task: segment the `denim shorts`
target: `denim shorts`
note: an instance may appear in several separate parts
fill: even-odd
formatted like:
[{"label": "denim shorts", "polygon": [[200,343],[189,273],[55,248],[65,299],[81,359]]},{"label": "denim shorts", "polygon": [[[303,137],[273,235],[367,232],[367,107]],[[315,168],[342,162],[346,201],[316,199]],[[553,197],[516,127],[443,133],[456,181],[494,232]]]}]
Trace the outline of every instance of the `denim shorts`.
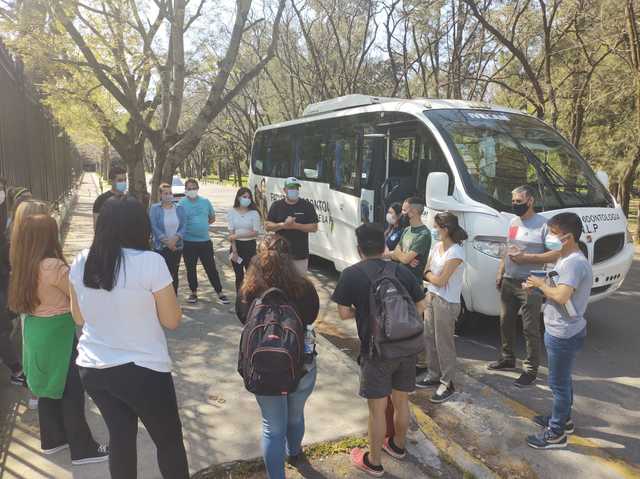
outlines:
[{"label": "denim shorts", "polygon": [[360,396],[367,399],[378,399],[386,397],[390,394],[392,390],[407,392],[413,392],[415,389],[417,355],[394,359],[382,359],[361,357],[360,362]]}]

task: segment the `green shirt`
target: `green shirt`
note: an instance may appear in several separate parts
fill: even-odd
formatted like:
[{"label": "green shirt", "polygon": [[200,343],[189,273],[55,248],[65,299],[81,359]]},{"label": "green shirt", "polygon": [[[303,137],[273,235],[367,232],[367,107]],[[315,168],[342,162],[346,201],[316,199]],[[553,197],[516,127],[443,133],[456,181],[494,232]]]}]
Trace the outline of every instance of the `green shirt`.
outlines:
[{"label": "green shirt", "polygon": [[399,243],[400,250],[405,253],[410,252],[415,252],[418,263],[414,268],[410,265],[405,265],[410,269],[417,279],[419,283],[422,283],[422,278],[431,246],[431,233],[427,226],[423,225],[406,228]]},{"label": "green shirt", "polygon": [[61,315],[49,317],[39,317],[26,315],[24,322],[24,328],[23,367],[29,388],[35,396],[54,399],[61,399],[65,388],[75,334],[75,326],[70,312]]}]

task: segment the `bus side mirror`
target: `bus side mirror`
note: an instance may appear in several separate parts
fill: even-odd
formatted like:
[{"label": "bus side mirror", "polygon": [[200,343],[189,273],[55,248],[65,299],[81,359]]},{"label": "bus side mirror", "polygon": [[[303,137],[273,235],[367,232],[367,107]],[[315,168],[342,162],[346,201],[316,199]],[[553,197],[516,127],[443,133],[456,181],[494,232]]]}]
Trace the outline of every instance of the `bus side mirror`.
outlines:
[{"label": "bus side mirror", "polygon": [[608,175],[605,171],[601,170],[600,170],[596,172],[596,176],[598,180],[602,183],[605,188],[605,189],[609,190],[609,179]]},{"label": "bus side mirror", "polygon": [[447,174],[443,172],[433,172],[428,175],[426,186],[426,203],[428,207],[432,207],[436,209],[441,209],[442,205],[448,203],[448,192],[449,178]]}]

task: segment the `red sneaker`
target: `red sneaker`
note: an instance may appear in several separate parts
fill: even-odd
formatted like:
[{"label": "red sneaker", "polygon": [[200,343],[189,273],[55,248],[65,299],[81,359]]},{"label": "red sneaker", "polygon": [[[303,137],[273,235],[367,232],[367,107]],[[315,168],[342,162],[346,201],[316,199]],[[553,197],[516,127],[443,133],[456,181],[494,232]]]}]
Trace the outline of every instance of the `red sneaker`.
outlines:
[{"label": "red sneaker", "polygon": [[377,477],[382,477],[384,474],[384,469],[377,470],[372,468],[365,463],[364,458],[367,453],[368,452],[360,448],[355,448],[351,450],[350,457],[352,463],[354,467],[372,476]]},{"label": "red sneaker", "polygon": [[384,441],[383,446],[383,450],[388,454],[396,459],[404,459],[406,456],[406,450],[400,450],[403,452],[398,452],[398,448],[396,446],[395,450],[389,443],[390,439],[388,436]]}]

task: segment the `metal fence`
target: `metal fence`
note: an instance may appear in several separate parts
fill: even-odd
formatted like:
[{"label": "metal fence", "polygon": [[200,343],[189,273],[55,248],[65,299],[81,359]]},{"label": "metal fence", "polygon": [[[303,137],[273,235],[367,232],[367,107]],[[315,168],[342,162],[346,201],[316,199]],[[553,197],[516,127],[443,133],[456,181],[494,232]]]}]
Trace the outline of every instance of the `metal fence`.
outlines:
[{"label": "metal fence", "polygon": [[13,59],[0,40],[0,175],[7,179],[9,185],[29,187],[35,198],[57,203],[70,191],[81,172],[82,166],[79,153],[65,132],[56,123],[49,111],[44,108],[40,102],[36,91],[24,75],[21,61]]}]

